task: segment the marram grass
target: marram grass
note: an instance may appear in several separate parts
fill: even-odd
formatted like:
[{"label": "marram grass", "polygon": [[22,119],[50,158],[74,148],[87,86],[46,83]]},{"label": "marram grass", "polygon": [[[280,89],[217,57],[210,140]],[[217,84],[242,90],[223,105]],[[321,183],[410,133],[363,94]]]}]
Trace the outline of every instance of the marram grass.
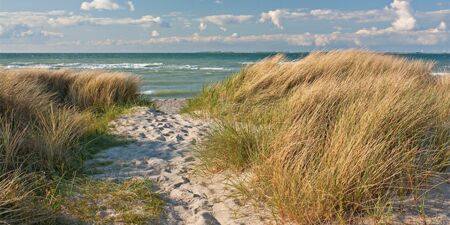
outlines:
[{"label": "marram grass", "polygon": [[90,154],[115,144],[125,142],[107,134],[107,123],[116,116],[132,106],[138,104],[148,104],[138,98],[139,92],[139,80],[135,77],[122,73],[114,73],[98,71],[39,70],[33,69],[27,70],[0,70],[0,224],[54,224],[61,208],[56,205],[54,199],[58,197],[51,190],[58,186],[56,181],[82,173],[82,163]]},{"label": "marram grass", "polygon": [[448,167],[450,152],[450,83],[448,77],[431,76],[433,65],[427,62],[407,60],[387,55],[357,50],[315,52],[303,59],[289,62],[281,55],[266,59],[246,67],[226,81],[205,88],[199,96],[190,101],[185,110],[197,114],[202,111],[219,122],[200,146],[198,153],[205,166],[213,171],[229,169],[236,171],[249,170],[253,172],[253,179],[248,185],[252,195],[262,198],[277,211],[281,221],[305,224],[353,223],[357,218],[377,215],[382,217],[390,211],[392,200],[407,196],[416,190],[426,188],[431,177],[436,177]]},{"label": "marram grass", "polygon": [[27,84],[31,83],[40,86],[43,90],[52,94],[52,99],[60,103],[74,105],[83,109],[91,107],[104,107],[111,106],[118,103],[125,103],[138,97],[139,91],[139,78],[122,73],[90,70],[73,71],[69,70],[57,70],[53,71],[36,69],[29,69],[25,70],[6,70],[0,71],[1,78],[7,77],[18,82]]}]

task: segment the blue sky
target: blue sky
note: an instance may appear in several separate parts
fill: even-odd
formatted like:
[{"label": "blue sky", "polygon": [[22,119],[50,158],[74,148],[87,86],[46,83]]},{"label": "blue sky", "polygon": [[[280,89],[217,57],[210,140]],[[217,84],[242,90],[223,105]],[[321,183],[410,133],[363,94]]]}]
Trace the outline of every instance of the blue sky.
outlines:
[{"label": "blue sky", "polygon": [[450,0],[444,0],[313,0],[241,0],[101,0],[0,0],[0,52],[178,52],[223,51],[251,52],[260,51],[284,51],[297,52],[341,48],[362,48],[380,51],[413,52],[450,52]]}]

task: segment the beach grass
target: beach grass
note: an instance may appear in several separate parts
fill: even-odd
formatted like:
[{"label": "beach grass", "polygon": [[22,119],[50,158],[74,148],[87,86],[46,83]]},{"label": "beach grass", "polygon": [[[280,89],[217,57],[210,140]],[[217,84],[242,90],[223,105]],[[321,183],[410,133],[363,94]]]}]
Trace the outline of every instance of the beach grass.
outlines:
[{"label": "beach grass", "polygon": [[11,171],[13,172],[2,173],[0,176],[0,223],[5,224],[37,224],[51,221],[52,216],[54,213],[52,209],[44,206],[48,203],[44,195],[40,195],[41,191],[46,188],[46,182],[40,174],[26,173],[18,171]]},{"label": "beach grass", "polygon": [[61,183],[56,191],[60,192],[54,203],[62,206],[64,214],[69,215],[64,219],[74,222],[81,221],[85,223],[100,224],[147,224],[158,223],[164,202],[161,197],[152,191],[152,184],[150,180],[134,178],[118,182],[93,180],[87,179],[77,179],[69,182]]},{"label": "beach grass", "polygon": [[120,103],[127,103],[132,99],[136,99],[139,94],[140,80],[136,77],[122,73],[105,71],[85,70],[78,71],[64,70],[54,70],[54,71],[35,69],[28,69],[26,70],[8,70],[2,71],[2,76],[10,77],[17,82],[32,83],[40,86],[46,93],[52,93],[52,100],[61,104],[66,104],[76,106],[80,109],[111,106]]},{"label": "beach grass", "polygon": [[0,70],[0,185],[2,192],[0,196],[0,223],[17,224],[53,223],[62,208],[55,207],[53,200],[55,197],[50,190],[54,189],[59,180],[69,179],[83,172],[82,167],[83,161],[87,159],[93,154],[103,149],[117,145],[129,143],[130,141],[108,134],[108,122],[135,105],[154,106],[149,100],[141,99],[139,95],[139,81],[136,77],[122,73],[114,73],[102,71],[82,71],[29,69],[25,70]]},{"label": "beach grass", "polygon": [[342,50],[326,52],[313,52],[303,59],[289,62],[282,55],[278,55],[245,67],[238,73],[224,81],[205,88],[199,96],[189,101],[184,111],[196,115],[205,115],[218,122],[200,145],[197,152],[205,168],[211,171],[231,170],[236,172],[250,171],[253,175],[244,192],[263,200],[276,211],[281,222],[293,222],[299,224],[357,223],[360,218],[374,217],[383,222],[392,210],[393,201],[407,197],[418,190],[427,190],[430,179],[438,179],[449,165],[450,147],[450,89],[448,77],[432,76],[433,63],[409,60],[389,55],[359,50]]}]

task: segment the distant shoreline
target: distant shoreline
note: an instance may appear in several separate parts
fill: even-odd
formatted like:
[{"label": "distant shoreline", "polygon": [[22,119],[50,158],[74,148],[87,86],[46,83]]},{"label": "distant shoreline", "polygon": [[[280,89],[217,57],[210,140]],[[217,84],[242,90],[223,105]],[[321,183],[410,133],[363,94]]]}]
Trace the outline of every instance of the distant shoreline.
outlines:
[{"label": "distant shoreline", "polygon": [[[268,54],[273,53],[296,54],[307,54],[314,51],[299,52],[279,51],[266,51],[248,52],[244,51],[240,52],[239,51],[235,52],[230,52],[210,51],[203,52],[0,52],[0,54]],[[374,51],[376,52],[386,54],[450,54],[450,52],[400,52],[380,51]],[[323,51],[326,52],[328,51]]]}]

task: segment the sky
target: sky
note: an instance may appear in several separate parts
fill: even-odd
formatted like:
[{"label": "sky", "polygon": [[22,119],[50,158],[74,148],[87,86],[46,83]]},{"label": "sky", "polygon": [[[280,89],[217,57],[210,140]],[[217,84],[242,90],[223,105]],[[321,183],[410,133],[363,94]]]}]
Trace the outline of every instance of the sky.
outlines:
[{"label": "sky", "polygon": [[388,52],[450,52],[450,0],[279,0],[63,0],[0,0],[0,52],[201,52],[205,51],[264,52],[268,51],[301,52],[342,48],[360,48]]}]

